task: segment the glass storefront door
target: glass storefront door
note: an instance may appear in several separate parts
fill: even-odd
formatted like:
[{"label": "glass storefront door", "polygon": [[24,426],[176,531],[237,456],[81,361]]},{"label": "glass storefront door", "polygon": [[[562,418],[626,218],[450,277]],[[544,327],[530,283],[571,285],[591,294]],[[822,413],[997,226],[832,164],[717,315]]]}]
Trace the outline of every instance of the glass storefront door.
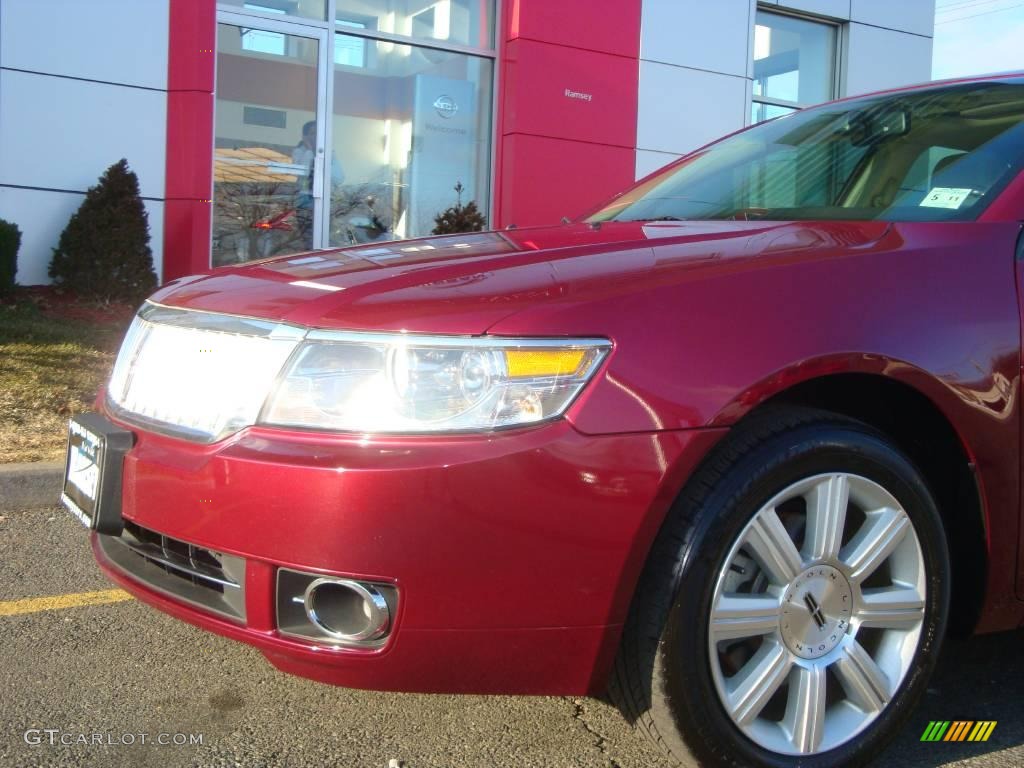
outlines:
[{"label": "glass storefront door", "polygon": [[296,33],[294,25],[259,19],[233,19],[230,14],[221,14],[217,32],[217,76],[216,80],[212,264],[218,266],[322,247],[323,195],[323,146],[325,80],[321,58],[326,48],[326,34],[314,29]]},{"label": "glass storefront door", "polygon": [[309,250],[430,235],[438,215],[454,204],[474,202],[485,217],[489,213],[493,87],[495,59],[493,40],[495,0],[221,0],[218,14],[213,206],[212,263],[214,267]]},{"label": "glass storefront door", "polygon": [[458,52],[358,38],[341,32],[335,35],[335,51],[360,51],[360,56],[335,57],[331,140],[333,162],[329,232],[330,246],[431,235],[436,217],[453,204],[474,202],[486,214],[488,203],[493,60]]}]

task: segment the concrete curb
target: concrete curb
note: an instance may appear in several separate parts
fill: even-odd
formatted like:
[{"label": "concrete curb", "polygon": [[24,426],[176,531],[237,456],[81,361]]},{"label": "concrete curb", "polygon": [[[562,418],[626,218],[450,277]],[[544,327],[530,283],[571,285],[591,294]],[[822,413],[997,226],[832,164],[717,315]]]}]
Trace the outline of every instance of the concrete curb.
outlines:
[{"label": "concrete curb", "polygon": [[37,462],[31,463],[0,464],[0,507],[8,509],[53,506],[59,503],[64,466],[64,462]]}]

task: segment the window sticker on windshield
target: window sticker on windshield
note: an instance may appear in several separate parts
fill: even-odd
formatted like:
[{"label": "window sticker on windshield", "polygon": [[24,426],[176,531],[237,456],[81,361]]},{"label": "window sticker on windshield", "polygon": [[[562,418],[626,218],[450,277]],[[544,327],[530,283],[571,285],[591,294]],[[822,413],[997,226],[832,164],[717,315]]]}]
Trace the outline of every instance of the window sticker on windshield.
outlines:
[{"label": "window sticker on windshield", "polygon": [[964,188],[949,188],[935,187],[925,197],[919,205],[923,207],[945,208],[950,209],[959,209],[973,190]]}]

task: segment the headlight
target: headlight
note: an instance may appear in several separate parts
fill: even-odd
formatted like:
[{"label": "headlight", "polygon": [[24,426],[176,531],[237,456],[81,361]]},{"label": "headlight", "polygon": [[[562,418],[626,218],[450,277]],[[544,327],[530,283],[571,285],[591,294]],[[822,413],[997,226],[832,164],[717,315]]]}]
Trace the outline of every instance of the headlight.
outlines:
[{"label": "headlight", "polygon": [[133,322],[122,345],[107,390],[109,404],[122,417],[195,440],[212,442],[253,424],[282,368],[306,332],[304,328],[251,319],[169,308],[147,303]]},{"label": "headlight", "polygon": [[259,419],[261,424],[356,432],[428,432],[485,430],[544,421],[561,415],[589,380],[612,345],[607,340],[528,340],[433,338],[397,335],[345,334],[312,331],[293,354]]}]

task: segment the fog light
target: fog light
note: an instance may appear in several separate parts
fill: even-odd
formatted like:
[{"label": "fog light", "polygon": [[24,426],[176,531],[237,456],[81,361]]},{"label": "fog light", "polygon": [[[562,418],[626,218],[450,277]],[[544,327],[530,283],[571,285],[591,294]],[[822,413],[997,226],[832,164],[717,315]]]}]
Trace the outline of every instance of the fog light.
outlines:
[{"label": "fog light", "polygon": [[386,634],[390,624],[390,609],[383,595],[371,586],[348,580],[317,578],[308,585],[303,596],[303,603],[307,617],[326,634],[338,640],[357,642],[374,640]]}]

